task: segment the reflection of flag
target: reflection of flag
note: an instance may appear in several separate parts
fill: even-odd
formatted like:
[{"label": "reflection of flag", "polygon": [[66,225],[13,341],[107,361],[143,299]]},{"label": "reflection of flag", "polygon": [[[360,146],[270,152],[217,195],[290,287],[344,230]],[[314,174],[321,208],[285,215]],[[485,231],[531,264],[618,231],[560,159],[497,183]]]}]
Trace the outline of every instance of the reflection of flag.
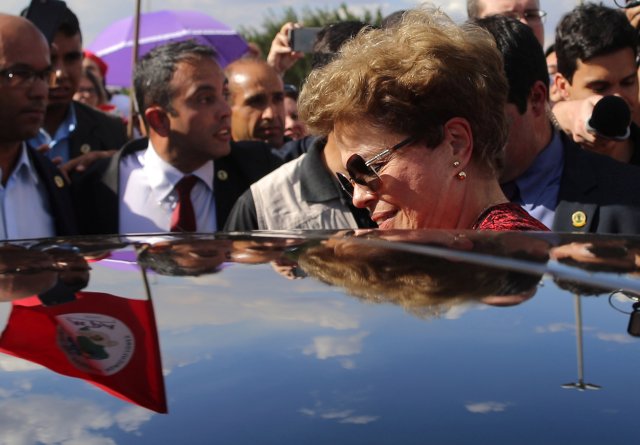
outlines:
[{"label": "reflection of flag", "polygon": [[58,373],[83,379],[125,400],[161,413],[167,413],[166,400],[157,333],[152,303],[148,300],[131,300],[103,293],[77,292],[75,301],[48,307],[42,305],[37,297],[14,301],[12,310],[7,326],[0,339],[0,351],[40,364]]}]

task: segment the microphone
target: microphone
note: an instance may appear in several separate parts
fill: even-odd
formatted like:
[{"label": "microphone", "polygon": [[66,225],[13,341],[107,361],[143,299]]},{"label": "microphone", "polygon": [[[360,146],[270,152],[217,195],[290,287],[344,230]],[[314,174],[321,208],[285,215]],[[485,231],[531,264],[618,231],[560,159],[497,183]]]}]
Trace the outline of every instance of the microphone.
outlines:
[{"label": "microphone", "polygon": [[588,131],[602,137],[621,141],[626,139],[630,136],[631,111],[625,101],[619,97],[610,95],[604,97],[595,104],[592,114],[586,125]]}]

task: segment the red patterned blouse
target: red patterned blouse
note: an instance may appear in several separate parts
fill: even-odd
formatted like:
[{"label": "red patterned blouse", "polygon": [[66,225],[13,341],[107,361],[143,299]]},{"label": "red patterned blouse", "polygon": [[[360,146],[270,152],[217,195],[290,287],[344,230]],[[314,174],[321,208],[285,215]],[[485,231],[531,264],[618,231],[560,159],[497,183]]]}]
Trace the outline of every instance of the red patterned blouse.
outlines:
[{"label": "red patterned blouse", "polygon": [[503,203],[488,208],[481,213],[473,227],[474,230],[513,231],[550,231],[547,227],[539,221],[531,216],[517,203]]}]

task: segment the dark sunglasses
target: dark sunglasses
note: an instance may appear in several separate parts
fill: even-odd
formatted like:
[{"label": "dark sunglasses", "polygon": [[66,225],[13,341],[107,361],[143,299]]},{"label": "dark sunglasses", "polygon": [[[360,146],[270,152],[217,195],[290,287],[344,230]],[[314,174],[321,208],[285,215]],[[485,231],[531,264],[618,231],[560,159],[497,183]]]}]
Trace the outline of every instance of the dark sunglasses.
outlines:
[{"label": "dark sunglasses", "polygon": [[409,145],[416,140],[412,135],[391,147],[385,149],[366,161],[359,154],[354,154],[347,160],[346,167],[349,177],[337,171],[336,175],[341,186],[348,195],[353,199],[354,187],[355,183],[368,188],[373,192],[377,192],[381,187],[382,181],[377,172],[389,161],[377,165],[375,169],[372,165],[382,158],[401,148]]}]

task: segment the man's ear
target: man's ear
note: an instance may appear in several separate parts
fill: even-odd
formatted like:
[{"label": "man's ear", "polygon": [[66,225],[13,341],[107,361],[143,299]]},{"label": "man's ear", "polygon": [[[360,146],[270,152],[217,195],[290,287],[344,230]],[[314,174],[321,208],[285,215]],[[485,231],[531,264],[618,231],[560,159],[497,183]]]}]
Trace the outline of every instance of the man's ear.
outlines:
[{"label": "man's ear", "polygon": [[557,73],[555,77],[555,82],[556,88],[563,100],[570,100],[571,98],[570,89],[571,91],[571,84],[568,79],[565,78],[561,73]]},{"label": "man's ear", "polygon": [[548,99],[548,90],[545,84],[541,81],[536,81],[532,87],[528,97],[528,105],[536,117],[543,115],[546,115],[546,110]]},{"label": "man's ear", "polygon": [[445,140],[448,141],[452,150],[452,155],[455,160],[459,162],[462,168],[466,166],[470,159],[473,148],[473,136],[470,124],[466,119],[460,117],[456,117],[447,121],[444,125]]},{"label": "man's ear", "polygon": [[150,129],[159,135],[163,137],[168,137],[169,133],[171,127],[169,119],[168,114],[164,109],[158,106],[153,106],[146,109],[144,113],[145,117]]}]

